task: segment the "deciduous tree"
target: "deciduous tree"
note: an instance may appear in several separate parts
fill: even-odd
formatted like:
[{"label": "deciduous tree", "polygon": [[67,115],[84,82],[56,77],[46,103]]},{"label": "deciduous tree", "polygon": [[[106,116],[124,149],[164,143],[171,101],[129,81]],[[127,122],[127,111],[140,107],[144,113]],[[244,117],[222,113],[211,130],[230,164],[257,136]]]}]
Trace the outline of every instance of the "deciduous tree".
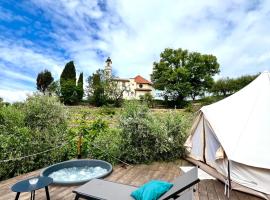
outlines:
[{"label": "deciduous tree", "polygon": [[160,59],[158,62],[154,62],[153,71],[151,78],[155,88],[163,91],[164,96],[168,96],[172,100],[176,101],[180,105],[186,97],[190,97],[194,99],[201,94],[210,87],[213,82],[212,76],[219,72],[219,65],[215,56],[211,55],[203,54],[196,52],[190,52],[187,50],[166,48],[160,55]]},{"label": "deciduous tree", "polygon": [[98,70],[90,76],[88,78],[88,100],[92,103],[97,106],[101,106],[105,104],[106,101],[106,97],[104,91],[105,90],[104,72],[103,70]]},{"label": "deciduous tree", "polygon": [[45,69],[45,70],[39,73],[36,80],[37,89],[44,94],[45,94],[45,92],[48,88],[51,83],[53,82],[54,78],[52,76],[51,72]]},{"label": "deciduous tree", "polygon": [[129,91],[129,88],[125,87],[119,87],[118,83],[113,77],[111,78],[106,78],[104,71],[104,70],[99,69],[94,73],[87,79],[88,84],[87,88],[87,92],[88,100],[93,104],[97,106],[101,106],[107,104],[113,104],[118,107],[123,103],[123,94],[125,91]]}]

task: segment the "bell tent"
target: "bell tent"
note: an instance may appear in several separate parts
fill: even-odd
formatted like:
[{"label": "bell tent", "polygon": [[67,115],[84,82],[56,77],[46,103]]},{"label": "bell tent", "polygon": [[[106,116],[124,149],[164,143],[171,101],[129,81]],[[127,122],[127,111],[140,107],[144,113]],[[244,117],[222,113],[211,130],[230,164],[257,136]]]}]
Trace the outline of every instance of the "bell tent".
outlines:
[{"label": "bell tent", "polygon": [[263,72],[257,78],[244,88],[232,95],[222,100],[210,105],[202,107],[195,122],[192,127],[191,134],[188,138],[185,144],[189,153],[187,159],[195,164],[200,166],[202,169],[218,179],[224,182],[233,189],[245,192],[268,199],[270,199],[270,72]]}]

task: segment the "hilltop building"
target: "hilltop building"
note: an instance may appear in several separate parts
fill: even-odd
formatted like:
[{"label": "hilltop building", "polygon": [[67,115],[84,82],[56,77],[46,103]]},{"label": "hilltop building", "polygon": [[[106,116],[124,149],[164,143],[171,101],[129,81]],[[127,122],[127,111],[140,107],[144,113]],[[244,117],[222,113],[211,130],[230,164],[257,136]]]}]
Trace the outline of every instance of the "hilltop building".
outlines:
[{"label": "hilltop building", "polygon": [[108,78],[112,78],[112,80],[116,81],[119,88],[124,90],[123,94],[123,98],[128,100],[133,99],[139,99],[141,95],[142,96],[148,93],[154,96],[154,89],[151,82],[139,75],[133,78],[126,78],[112,77],[112,61],[109,56],[105,62],[106,64],[104,69],[105,73],[105,76]]}]

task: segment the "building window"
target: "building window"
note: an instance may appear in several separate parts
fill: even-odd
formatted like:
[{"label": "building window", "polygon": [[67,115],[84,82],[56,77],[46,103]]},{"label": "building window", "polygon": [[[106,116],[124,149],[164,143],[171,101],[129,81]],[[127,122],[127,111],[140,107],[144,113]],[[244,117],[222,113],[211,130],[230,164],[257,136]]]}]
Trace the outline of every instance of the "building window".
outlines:
[{"label": "building window", "polygon": [[143,88],[143,85],[141,84],[139,84],[139,88]]}]

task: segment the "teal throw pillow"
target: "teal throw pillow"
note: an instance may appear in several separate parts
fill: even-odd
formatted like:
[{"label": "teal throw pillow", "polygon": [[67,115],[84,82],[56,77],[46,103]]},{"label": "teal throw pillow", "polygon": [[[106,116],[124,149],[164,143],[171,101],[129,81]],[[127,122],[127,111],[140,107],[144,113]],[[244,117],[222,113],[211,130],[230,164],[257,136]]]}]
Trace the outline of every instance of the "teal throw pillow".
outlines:
[{"label": "teal throw pillow", "polygon": [[146,183],[140,187],[136,190],[131,193],[131,196],[136,200],[156,200],[162,195],[170,189],[173,185],[173,184],[166,182],[157,180],[153,180]]}]

